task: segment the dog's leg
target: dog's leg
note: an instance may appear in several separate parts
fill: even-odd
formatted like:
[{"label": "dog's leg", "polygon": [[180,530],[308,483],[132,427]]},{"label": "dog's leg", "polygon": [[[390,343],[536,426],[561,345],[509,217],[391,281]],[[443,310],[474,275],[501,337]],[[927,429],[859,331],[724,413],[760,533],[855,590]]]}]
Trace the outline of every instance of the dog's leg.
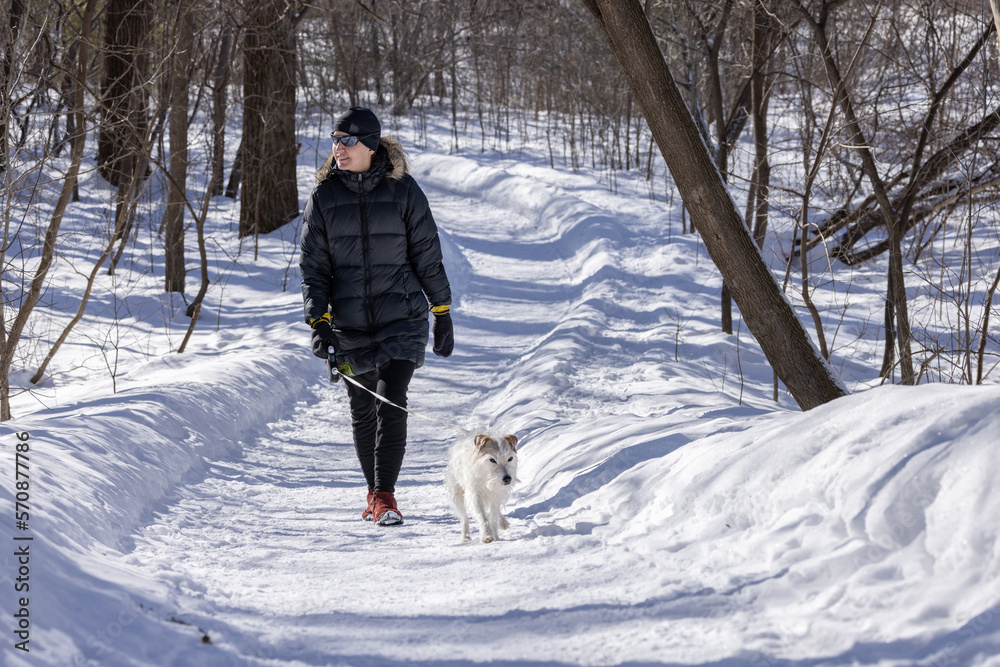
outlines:
[{"label": "dog's leg", "polygon": [[474,511],[481,530],[483,543],[489,543],[494,541],[498,538],[492,520],[491,512],[487,509],[483,498],[477,494],[475,498],[474,507]]},{"label": "dog's leg", "polygon": [[459,484],[454,484],[449,487],[451,494],[451,501],[456,513],[460,518],[462,530],[462,542],[467,542],[471,539],[469,518],[466,510],[465,501],[465,494],[463,489]]},{"label": "dog's leg", "polygon": [[499,526],[501,530],[509,530],[509,523],[506,517],[501,513],[499,513]]},{"label": "dog's leg", "polygon": [[498,537],[500,529],[506,529],[504,526],[505,521],[502,515],[500,506],[494,501],[489,508],[489,516],[491,528],[494,535]]}]

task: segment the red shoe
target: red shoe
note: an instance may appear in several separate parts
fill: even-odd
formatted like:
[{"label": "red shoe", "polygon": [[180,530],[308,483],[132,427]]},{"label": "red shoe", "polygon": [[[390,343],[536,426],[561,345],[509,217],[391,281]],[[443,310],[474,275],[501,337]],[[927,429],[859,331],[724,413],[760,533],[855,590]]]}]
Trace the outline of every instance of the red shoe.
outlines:
[{"label": "red shoe", "polygon": [[368,489],[367,496],[367,504],[365,509],[362,515],[362,519],[370,522],[373,518],[373,507],[374,489]]},{"label": "red shoe", "polygon": [[397,507],[393,494],[389,492],[375,492],[372,509],[374,523],[381,525],[389,525],[400,524],[403,522],[403,518]]}]

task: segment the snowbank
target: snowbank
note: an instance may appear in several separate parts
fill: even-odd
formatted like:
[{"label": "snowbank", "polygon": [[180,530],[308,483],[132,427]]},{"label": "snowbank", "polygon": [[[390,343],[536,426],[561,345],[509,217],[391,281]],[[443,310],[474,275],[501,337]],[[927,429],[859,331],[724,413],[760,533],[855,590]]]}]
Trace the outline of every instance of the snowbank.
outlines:
[{"label": "snowbank", "polygon": [[[12,420],[0,426],[0,438],[4,444],[6,479],[13,479],[15,433],[30,434],[30,531],[16,534],[34,536],[29,548],[33,556],[28,594],[33,622],[29,657],[6,642],[0,649],[4,664],[71,664],[86,651],[101,659],[117,641],[148,657],[150,665],[165,655],[163,644],[151,643],[137,629],[151,623],[145,632],[162,632],[164,617],[136,598],[137,591],[156,590],[155,585],[103,556],[132,550],[134,531],[152,519],[178,486],[209,475],[209,462],[241,457],[244,441],[252,440],[263,426],[285,414],[310,385],[306,379],[316,375],[315,360],[304,345],[308,333],[302,324],[301,339],[283,340],[283,333],[242,337],[224,336],[208,349],[160,357],[132,370],[125,381],[128,387],[115,394],[81,397],[70,405]],[[0,600],[3,617],[12,618],[17,600],[10,587]],[[0,504],[13,508],[13,482],[0,486]],[[269,317],[268,326],[285,318],[285,330],[294,316],[292,307]],[[1,540],[14,546],[12,521],[5,522]],[[9,548],[4,575],[16,572]]]}]

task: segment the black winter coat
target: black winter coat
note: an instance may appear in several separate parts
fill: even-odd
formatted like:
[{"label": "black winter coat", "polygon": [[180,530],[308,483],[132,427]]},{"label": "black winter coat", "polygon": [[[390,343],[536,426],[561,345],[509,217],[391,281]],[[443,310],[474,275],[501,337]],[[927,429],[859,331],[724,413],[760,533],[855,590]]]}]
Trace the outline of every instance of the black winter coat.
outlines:
[{"label": "black winter coat", "polygon": [[450,285],[443,265],[440,239],[425,195],[408,172],[405,154],[396,140],[383,136],[369,171],[361,174],[336,169],[332,154],[317,176],[320,180],[305,207],[300,260],[305,320],[309,322],[331,312],[337,363],[349,362],[356,374],[367,372],[391,359],[407,359],[422,366],[428,339],[428,308],[451,303]]}]

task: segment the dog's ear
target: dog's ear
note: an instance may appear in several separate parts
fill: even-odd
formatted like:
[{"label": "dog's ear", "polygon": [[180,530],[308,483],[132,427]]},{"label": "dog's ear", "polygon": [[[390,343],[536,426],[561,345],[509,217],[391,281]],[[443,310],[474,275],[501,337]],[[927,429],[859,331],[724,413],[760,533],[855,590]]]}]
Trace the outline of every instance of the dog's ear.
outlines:
[{"label": "dog's ear", "polygon": [[481,434],[474,437],[474,442],[478,449],[481,451],[492,442],[492,438],[490,436]]},{"label": "dog's ear", "polygon": [[508,445],[512,449],[516,451],[516,448],[518,441],[517,435],[509,434],[504,436],[503,437],[504,443]]}]

